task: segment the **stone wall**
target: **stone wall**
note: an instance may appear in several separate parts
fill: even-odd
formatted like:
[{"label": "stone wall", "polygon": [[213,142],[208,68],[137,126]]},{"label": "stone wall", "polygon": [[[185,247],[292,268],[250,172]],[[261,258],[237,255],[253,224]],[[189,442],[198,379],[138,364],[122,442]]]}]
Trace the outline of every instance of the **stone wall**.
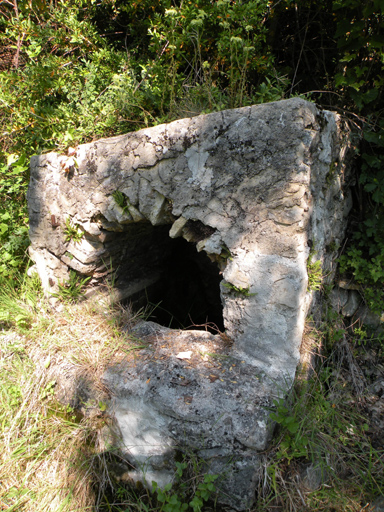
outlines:
[{"label": "stone wall", "polygon": [[[149,301],[159,305],[153,322],[141,323],[134,333],[147,344],[133,367],[126,365],[107,369],[104,380],[114,396],[113,410],[122,435],[121,448],[128,461],[127,477],[164,484],[172,478],[172,465],[179,452],[193,452],[206,461],[207,470],[225,475],[219,500],[240,511],[251,504],[261,466],[259,451],[265,450],[273,428],[268,419],[272,398],[281,395],[293,380],[299,360],[305,319],[314,295],[308,289],[307,258],[320,261],[325,276],[332,277],[337,248],[341,245],[351,204],[348,186],[349,137],[338,116],[296,97],[290,100],[203,115],[76,147],[64,155],[52,153],[32,158],[29,197],[31,254],[47,294],[56,291],[59,283],[68,279],[70,268],[91,278],[87,293],[113,294],[115,299],[132,301],[139,307]],[[174,327],[207,324],[210,332],[171,330],[157,323]]]},{"label": "stone wall", "polygon": [[[156,289],[156,283],[162,283],[154,296],[162,301],[161,290],[168,288],[161,280],[163,274],[169,280],[172,272],[167,262],[185,261],[185,276],[192,268],[194,276],[204,267],[204,282],[219,290],[214,298],[209,298],[209,290],[196,289],[195,293],[204,296],[205,310],[216,309],[215,320],[222,305],[225,331],[234,341],[234,351],[270,374],[281,374],[282,368],[291,378],[297,366],[305,317],[309,306],[307,290],[307,260],[310,249],[325,265],[325,272],[329,272],[335,249],[341,243],[350,202],[345,190],[345,152],[348,145],[346,133],[340,133],[340,121],[336,114],[318,110],[314,104],[297,98],[288,100],[205,115],[79,146],[68,156],[52,153],[32,158],[29,193],[31,256],[35,261],[45,289],[54,292],[58,282],[67,279],[70,268],[91,277],[91,287],[101,289],[107,276],[114,271],[114,292],[118,299],[135,298],[146,290]],[[66,222],[83,234],[80,241],[68,240]],[[174,242],[178,236],[189,241],[190,248],[179,251]],[[202,250],[214,264],[210,266],[196,256]]]}]

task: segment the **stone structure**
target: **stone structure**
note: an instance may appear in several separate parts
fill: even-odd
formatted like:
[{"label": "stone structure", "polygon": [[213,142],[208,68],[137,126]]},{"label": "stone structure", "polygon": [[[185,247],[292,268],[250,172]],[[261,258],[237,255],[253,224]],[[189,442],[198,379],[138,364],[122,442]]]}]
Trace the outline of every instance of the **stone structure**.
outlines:
[{"label": "stone structure", "polygon": [[[239,456],[239,465],[226,489],[236,489],[240,481],[247,481],[251,490],[244,495],[249,504],[257,458],[255,451],[265,448],[268,438],[267,413],[262,407],[269,403],[272,395],[291,383],[299,361],[304,322],[311,304],[311,294],[307,290],[307,260],[311,250],[313,259],[321,261],[324,273],[331,273],[336,248],[342,242],[350,201],[346,186],[346,155],[349,142],[337,116],[299,98],[199,116],[79,146],[67,156],[51,153],[32,159],[29,194],[31,254],[46,291],[55,291],[58,283],[68,278],[69,268],[91,277],[88,293],[105,289],[107,280],[112,276],[115,299],[161,304],[154,313],[156,322],[172,326],[213,323],[226,335],[190,334],[190,343],[219,345],[226,341],[225,356],[239,369],[236,388],[218,391],[213,409],[207,386],[209,366],[175,370],[170,361],[159,366],[147,361],[135,376],[127,368],[129,385],[124,386],[111,369],[106,377],[120,397],[116,399],[122,432],[133,442],[124,422],[138,414],[164,434],[158,444],[172,451],[181,440],[182,431],[188,432],[193,448],[223,468],[231,455]],[[191,383],[193,403],[201,402],[192,415],[183,409],[169,383],[165,386],[161,371],[178,375]],[[154,354],[164,343],[164,329],[151,325]],[[184,335],[177,331],[170,346],[182,336],[185,351],[189,347]],[[159,382],[150,393],[144,383],[149,379]],[[228,422],[225,429],[218,420],[217,414]],[[199,444],[197,430],[205,442]],[[228,500],[234,506],[243,501]]]}]

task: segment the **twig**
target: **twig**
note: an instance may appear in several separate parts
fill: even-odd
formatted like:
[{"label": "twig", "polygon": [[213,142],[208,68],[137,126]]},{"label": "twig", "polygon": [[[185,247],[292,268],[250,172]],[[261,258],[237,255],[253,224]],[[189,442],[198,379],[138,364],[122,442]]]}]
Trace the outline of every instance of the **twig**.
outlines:
[{"label": "twig", "polygon": [[290,91],[290,95],[292,95],[293,90],[295,82],[296,77],[301,60],[302,53],[303,53],[305,41],[306,41],[306,37],[308,29],[308,25],[307,23],[305,30],[304,38],[302,42],[302,43],[298,60],[295,70]]},{"label": "twig", "polygon": [[[18,36],[16,53],[14,59],[14,66],[17,70],[19,66],[19,58],[21,46],[25,36],[25,33],[23,33],[22,36]],[[17,0],[14,0],[14,4],[13,5],[15,12],[16,17],[19,22],[19,13],[18,9]]]},{"label": "twig", "polygon": [[[133,92],[134,95],[136,92],[139,88],[146,78],[151,68],[148,68],[142,79],[139,83],[135,88]],[[167,41],[161,52],[156,58],[154,63],[152,64],[154,65],[155,62],[160,59],[161,55],[162,56],[169,44],[171,42]]]}]

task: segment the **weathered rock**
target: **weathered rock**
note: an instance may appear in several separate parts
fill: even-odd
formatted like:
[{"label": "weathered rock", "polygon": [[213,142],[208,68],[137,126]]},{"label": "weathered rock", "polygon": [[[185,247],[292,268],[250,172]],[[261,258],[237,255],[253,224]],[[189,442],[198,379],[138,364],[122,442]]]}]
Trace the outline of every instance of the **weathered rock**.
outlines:
[{"label": "weathered rock", "polygon": [[330,302],[332,306],[335,311],[340,312],[348,302],[348,298],[349,294],[347,290],[337,287],[336,287],[331,290],[330,295]]},{"label": "weathered rock", "polygon": [[[161,305],[155,313],[156,319],[174,326],[176,318],[185,325],[214,322],[232,343],[225,353],[240,370],[233,382],[226,380],[224,393],[216,394],[222,381],[210,382],[207,368],[203,365],[198,372],[174,361],[174,353],[162,361],[138,362],[137,367],[120,369],[129,383],[125,388],[116,368],[109,370],[106,378],[116,391],[116,411],[125,440],[131,445],[125,424],[134,418],[139,431],[146,423],[155,425],[142,438],[169,447],[170,461],[182,443],[208,458],[207,464],[223,469],[230,453],[236,453],[239,475],[256,475],[257,451],[266,446],[270,434],[265,407],[273,395],[280,395],[292,382],[299,359],[304,322],[313,296],[307,290],[307,261],[310,250],[322,263],[324,274],[332,275],[336,248],[343,239],[346,219],[351,203],[346,183],[348,138],[336,114],[318,110],[314,104],[296,99],[205,115],[79,146],[69,157],[52,153],[34,158],[31,163],[31,181],[29,191],[31,253],[46,291],[56,291],[58,282],[65,279],[70,268],[92,277],[90,291],[106,290],[117,299],[129,299],[141,304],[147,301]],[[193,397],[193,406],[180,398],[180,385],[169,383],[179,375],[194,384],[185,396]],[[184,343],[184,351],[202,334],[186,335],[173,332],[171,344]],[[240,479],[249,482],[255,477],[235,477],[227,481],[228,494],[235,491]],[[240,506],[230,503],[239,509],[251,501],[253,486],[249,483]],[[69,225],[84,234],[80,241],[69,240]],[[216,352],[223,341],[220,336],[208,335]],[[148,459],[148,453],[138,451],[134,457],[139,465]],[[207,440],[206,454],[196,434],[199,429]],[[212,396],[216,400],[214,414],[210,414]],[[222,434],[220,418],[226,418]],[[113,288],[106,282],[113,275]]]},{"label": "weathered rock", "polygon": [[257,452],[265,450],[272,433],[273,424],[269,419],[268,409],[272,404],[274,385],[262,376],[257,374],[254,367],[232,356],[230,346],[218,336],[202,331],[175,331],[151,322],[142,322],[134,331],[135,336],[148,344],[148,349],[142,350],[134,366],[123,363],[108,369],[104,376],[106,386],[115,397],[112,407],[121,432],[120,450],[124,454],[132,468],[127,474],[133,481],[144,478],[150,488],[152,480],[164,486],[174,478],[175,459],[181,455],[189,456],[193,455],[205,461],[206,471],[223,476],[218,483],[223,492],[219,495],[220,501],[241,510],[249,506],[254,497],[260,460]]},{"label": "weathered rock", "polygon": [[305,464],[302,470],[298,476],[299,481],[307,491],[314,491],[320,488],[321,485],[325,483],[329,479],[329,475],[324,467],[317,463]]},{"label": "weathered rock", "polygon": [[347,318],[353,317],[352,320],[353,323],[358,322],[370,328],[378,334],[382,332],[384,320],[384,314],[378,315],[380,314],[374,313],[364,302],[363,297],[363,290],[358,284],[351,280],[339,280],[338,285],[333,288],[330,293],[330,302],[333,308]]},{"label": "weathered rock", "polygon": [[383,332],[384,314],[379,315],[373,312],[365,305],[361,304],[355,313],[354,317],[359,320],[360,324],[364,324],[374,331],[377,335]]},{"label": "weathered rock", "polygon": [[356,312],[362,302],[362,298],[359,292],[358,292],[354,290],[350,290],[348,293],[348,299],[344,306],[341,308],[341,312],[343,316],[348,317],[352,317]]},{"label": "weathered rock", "polygon": [[[29,194],[31,255],[38,263],[38,270],[46,289],[62,278],[69,267],[91,276],[95,287],[109,270],[116,270],[114,286],[118,298],[130,297],[157,282],[174,248],[172,237],[182,236],[217,263],[223,277],[220,286],[224,323],[228,335],[235,340],[234,351],[271,374],[293,376],[297,365],[304,320],[308,308],[306,263],[310,245],[314,246],[318,258],[329,262],[332,256],[326,248],[341,242],[349,200],[344,197],[344,155],[346,147],[338,130],[338,117],[332,113],[319,111],[316,105],[296,99],[205,115],[79,146],[74,158],[52,153],[32,159]],[[85,235],[78,241],[65,241],[68,221]],[[67,173],[69,158],[73,165]]]}]

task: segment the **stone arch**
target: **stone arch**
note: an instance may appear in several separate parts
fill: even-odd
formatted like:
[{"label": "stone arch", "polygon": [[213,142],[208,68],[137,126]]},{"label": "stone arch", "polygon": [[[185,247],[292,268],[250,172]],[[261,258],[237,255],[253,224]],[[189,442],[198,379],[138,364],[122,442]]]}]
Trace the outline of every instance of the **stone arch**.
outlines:
[{"label": "stone arch", "polygon": [[[151,287],[159,281],[167,256],[172,253],[171,240],[182,237],[215,262],[222,274],[220,289],[224,326],[227,336],[233,340],[233,353],[275,378],[292,380],[298,363],[305,318],[311,304],[311,295],[307,290],[307,261],[310,249],[309,241],[316,240],[316,258],[323,262],[325,274],[332,272],[332,254],[327,254],[327,247],[336,246],[342,241],[349,206],[346,182],[349,140],[340,129],[340,120],[336,114],[319,111],[315,105],[298,98],[227,111],[186,119],[121,136],[97,141],[74,148],[68,156],[52,153],[32,158],[29,194],[31,253],[46,290],[54,291],[58,281],[66,278],[69,268],[92,277],[89,285],[100,289],[108,272],[118,272],[114,290],[119,301]],[[81,240],[68,240],[65,234],[68,223],[83,233]]]}]

